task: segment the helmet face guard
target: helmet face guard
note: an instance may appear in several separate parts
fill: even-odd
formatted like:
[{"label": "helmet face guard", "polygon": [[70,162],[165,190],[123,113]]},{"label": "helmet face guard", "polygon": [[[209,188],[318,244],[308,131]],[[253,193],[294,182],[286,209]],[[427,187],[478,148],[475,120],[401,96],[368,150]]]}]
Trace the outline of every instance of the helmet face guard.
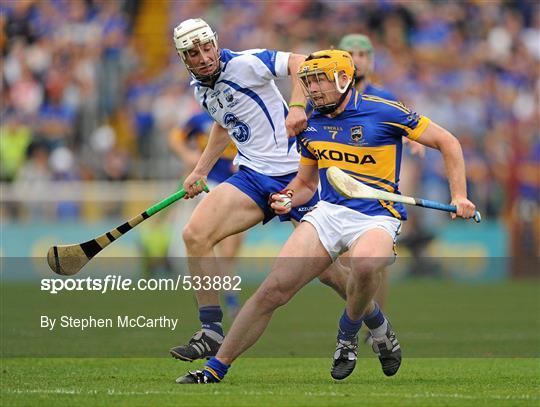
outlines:
[{"label": "helmet face guard", "polygon": [[[329,114],[334,112],[341,104],[347,95],[353,83],[354,71],[354,65],[349,54],[343,51],[335,50],[330,50],[326,51],[320,51],[310,55],[301,66],[297,74],[303,89],[306,98],[310,99],[316,110],[323,114]],[[345,85],[340,85],[339,77],[341,73],[345,73],[349,79]],[[325,89],[321,82],[328,82],[333,83],[333,87],[329,89]],[[312,81],[317,83],[317,91],[312,91],[311,86]],[[334,96],[336,92],[341,95],[338,99]]]},{"label": "helmet face guard", "polygon": [[[212,82],[218,77],[221,72],[220,56],[217,41],[217,35],[204,20],[198,18],[186,20],[179,24],[174,30],[173,36],[177,52],[183,62],[193,78],[202,82]],[[208,46],[212,46],[211,63],[200,62],[195,65],[192,60],[196,55],[208,55]],[[195,56],[190,55],[190,51],[197,51]],[[205,70],[209,72],[200,73]]]},{"label": "helmet face guard", "polygon": [[[192,77],[201,82],[212,82],[220,75],[221,71],[220,57],[216,42],[212,40],[204,43],[199,43],[195,44],[190,48],[178,53]],[[212,62],[208,63],[202,62],[197,65],[193,65],[191,61],[190,51],[195,50],[201,55],[206,54],[205,50],[209,44],[211,45],[213,50],[212,55]],[[207,69],[209,73],[200,73],[201,71]]]}]

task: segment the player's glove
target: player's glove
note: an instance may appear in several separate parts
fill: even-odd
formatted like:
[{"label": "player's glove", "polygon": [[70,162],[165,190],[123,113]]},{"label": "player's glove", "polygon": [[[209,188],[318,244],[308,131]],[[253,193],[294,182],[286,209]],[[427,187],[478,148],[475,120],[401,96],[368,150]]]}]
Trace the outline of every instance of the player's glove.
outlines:
[{"label": "player's glove", "polygon": [[[269,196],[268,203],[269,208],[276,214],[280,215],[287,213],[291,209],[292,205],[292,198],[295,192],[291,189],[285,189],[278,192],[271,193]],[[274,204],[274,207],[271,206]]]}]

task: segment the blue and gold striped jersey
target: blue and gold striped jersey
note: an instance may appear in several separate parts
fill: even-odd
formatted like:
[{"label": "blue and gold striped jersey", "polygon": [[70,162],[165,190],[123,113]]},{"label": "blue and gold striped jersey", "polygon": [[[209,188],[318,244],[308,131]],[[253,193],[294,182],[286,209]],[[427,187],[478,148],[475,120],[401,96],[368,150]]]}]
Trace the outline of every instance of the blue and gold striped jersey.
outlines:
[{"label": "blue and gold striped jersey", "polygon": [[402,204],[379,200],[349,200],[339,195],[327,181],[326,172],[329,167],[336,166],[369,186],[399,194],[398,188],[402,149],[402,136],[417,140],[429,124],[429,119],[410,110],[401,103],[366,94],[361,94],[353,89],[351,97],[344,111],[334,118],[329,118],[315,111],[309,120],[307,129],[296,137],[301,151],[301,164],[318,166],[321,185],[321,200],[345,206],[371,216],[382,215],[391,216],[405,220],[407,215]]},{"label": "blue and gold striped jersey", "polygon": [[[207,112],[203,111],[192,116],[182,128],[178,127],[172,130],[174,138],[180,142],[187,142],[191,143],[202,153],[207,145],[209,134],[214,120],[209,116]],[[233,161],[237,153],[235,146],[231,141],[208,175],[208,179],[217,183],[221,183],[235,173]]]}]

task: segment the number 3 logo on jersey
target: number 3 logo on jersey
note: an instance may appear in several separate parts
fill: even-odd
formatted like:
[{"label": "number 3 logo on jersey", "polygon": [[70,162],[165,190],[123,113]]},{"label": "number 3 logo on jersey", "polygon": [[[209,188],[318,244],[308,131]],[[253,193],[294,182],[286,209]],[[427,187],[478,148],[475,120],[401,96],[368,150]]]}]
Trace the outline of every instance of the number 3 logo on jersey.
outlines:
[{"label": "number 3 logo on jersey", "polygon": [[250,137],[250,129],[248,125],[244,122],[239,120],[233,113],[226,113],[223,117],[223,121],[227,128],[232,129],[230,133],[239,143],[244,143],[248,141]]}]

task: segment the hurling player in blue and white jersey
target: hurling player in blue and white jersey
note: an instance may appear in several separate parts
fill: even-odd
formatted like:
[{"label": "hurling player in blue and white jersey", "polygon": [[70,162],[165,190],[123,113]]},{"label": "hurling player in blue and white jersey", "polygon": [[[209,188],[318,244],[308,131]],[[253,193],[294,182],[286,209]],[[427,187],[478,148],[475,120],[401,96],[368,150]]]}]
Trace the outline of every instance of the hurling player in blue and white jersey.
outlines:
[{"label": "hurling player in blue and white jersey", "polygon": [[[382,201],[353,199],[347,200],[337,193],[326,180],[326,171],[331,166],[336,166],[373,187],[398,193],[399,170],[403,137],[408,137],[440,151],[446,167],[453,203],[457,208],[457,216],[470,219],[475,213],[475,205],[467,199],[464,159],[459,142],[447,131],[428,119],[413,112],[400,103],[373,96],[361,96],[353,87],[354,65],[350,55],[346,51],[329,50],[312,53],[298,70],[306,91],[316,110],[309,120],[307,129],[298,136],[301,146],[301,158],[298,174],[287,187],[292,192],[292,206],[303,205],[321,185],[321,201],[306,215],[285,244],[270,273],[260,287],[241,309],[216,356],[210,359],[202,371],[191,372],[176,381],[183,384],[200,384],[221,382],[232,362],[256,342],[262,334],[276,309],[290,300],[298,290],[317,277],[344,251],[350,251],[350,269],[347,282],[347,304],[339,322],[338,339],[331,372],[333,379],[341,380],[351,374],[356,364],[358,332],[364,322],[373,335],[373,350],[378,356],[384,375],[391,376],[397,373],[401,363],[401,348],[389,321],[373,300],[380,281],[380,269],[394,260],[394,241],[402,220],[407,219],[403,205]],[[287,213],[291,209],[283,205],[282,193],[271,194],[272,206],[277,213]]]},{"label": "hurling player in blue and white jersey", "polygon": [[[306,100],[295,73],[306,56],[289,53],[260,49],[238,52],[218,48],[217,36],[206,22],[198,18],[184,21],[174,29],[174,42],[179,55],[192,76],[196,99],[214,120],[207,145],[194,169],[184,182],[187,198],[192,198],[202,192],[202,185],[212,167],[232,139],[238,150],[234,163],[239,166],[239,171],[210,192],[196,208],[183,232],[191,275],[212,279],[219,275],[213,249],[216,244],[225,238],[246,230],[259,223],[271,220],[276,215],[268,203],[270,193],[282,190],[294,177],[298,168],[299,156],[294,136],[307,127]],[[194,334],[188,344],[175,347],[169,351],[177,359],[190,361],[215,355],[224,338],[221,322],[223,316],[219,303],[219,290],[196,290],[202,329]],[[313,191],[312,196],[302,205],[281,216],[280,220],[299,220],[318,200],[317,191]],[[288,106],[273,80],[288,77],[292,71],[292,95]],[[332,287],[332,276],[324,279]],[[344,286],[339,295],[344,296]]]},{"label": "hurling player in blue and white jersey", "polygon": [[[185,175],[189,174],[196,166],[208,142],[208,136],[214,121],[206,111],[198,111],[189,118],[183,125],[173,128],[169,134],[169,146],[182,162]],[[195,207],[205,196],[200,195],[191,201],[192,205],[180,205],[175,207],[174,228],[168,255],[175,258],[185,258],[185,248],[178,231],[185,227]],[[212,189],[229,178],[237,171],[233,161],[237,152],[235,145],[231,141],[211,170],[207,177],[208,186]],[[217,246],[217,252],[220,258],[222,276],[233,276],[232,270],[234,266],[234,260],[240,251],[244,238],[244,232],[224,238]],[[229,317],[233,320],[240,308],[240,303],[238,291],[230,290],[222,290]]]}]

